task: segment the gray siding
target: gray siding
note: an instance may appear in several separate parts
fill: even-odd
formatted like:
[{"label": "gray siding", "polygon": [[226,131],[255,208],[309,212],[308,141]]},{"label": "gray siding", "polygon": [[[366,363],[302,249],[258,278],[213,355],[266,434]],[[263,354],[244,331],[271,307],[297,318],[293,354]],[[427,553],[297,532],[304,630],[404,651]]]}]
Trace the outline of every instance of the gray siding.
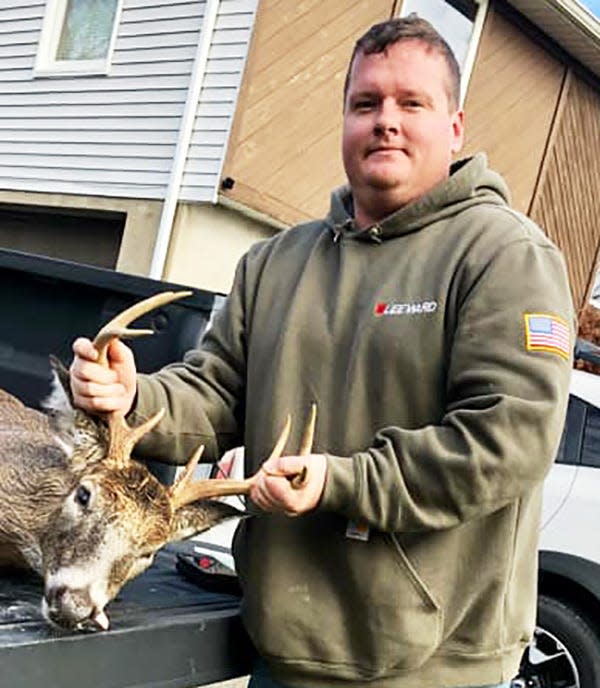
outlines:
[{"label": "gray siding", "polygon": [[219,7],[202,89],[179,196],[184,201],[214,201],[229,134],[231,127],[258,0],[221,0]]},{"label": "gray siding", "polygon": [[[205,0],[124,0],[110,76],[35,77],[33,71],[45,8],[44,0],[14,0],[10,9],[0,2],[0,189],[158,199],[165,195],[205,9]],[[191,176],[203,185],[215,184],[235,101],[235,95],[250,29],[232,29],[227,23],[233,18],[252,15],[236,7],[248,7],[249,1],[223,0],[207,79],[193,143],[198,156],[190,159]],[[235,55],[226,58],[229,44],[227,35],[236,39]]]}]

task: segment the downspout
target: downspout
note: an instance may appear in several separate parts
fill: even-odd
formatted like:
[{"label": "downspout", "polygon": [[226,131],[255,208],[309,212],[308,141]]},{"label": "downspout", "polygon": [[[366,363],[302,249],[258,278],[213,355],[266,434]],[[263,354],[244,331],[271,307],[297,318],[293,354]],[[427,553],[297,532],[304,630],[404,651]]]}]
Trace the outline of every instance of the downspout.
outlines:
[{"label": "downspout", "polygon": [[200,93],[204,80],[209,51],[215,27],[220,0],[207,0],[205,10],[199,44],[197,48],[186,102],[173,161],[173,164],[163,206],[156,238],[149,275],[153,279],[162,279],[171,238],[174,219],[198,106]]}]

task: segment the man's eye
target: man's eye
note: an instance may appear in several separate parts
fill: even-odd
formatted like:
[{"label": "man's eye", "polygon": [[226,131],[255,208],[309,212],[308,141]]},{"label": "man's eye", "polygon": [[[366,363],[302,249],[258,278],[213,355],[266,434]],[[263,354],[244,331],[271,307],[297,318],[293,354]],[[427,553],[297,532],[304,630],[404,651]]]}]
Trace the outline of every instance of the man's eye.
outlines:
[{"label": "man's eye", "polygon": [[403,103],[403,104],[405,108],[414,109],[416,109],[422,107],[422,105],[421,101],[415,100],[408,100]]},{"label": "man's eye", "polygon": [[354,105],[354,109],[357,110],[363,110],[370,109],[374,106],[374,102],[369,100],[363,100],[359,101],[356,101]]}]

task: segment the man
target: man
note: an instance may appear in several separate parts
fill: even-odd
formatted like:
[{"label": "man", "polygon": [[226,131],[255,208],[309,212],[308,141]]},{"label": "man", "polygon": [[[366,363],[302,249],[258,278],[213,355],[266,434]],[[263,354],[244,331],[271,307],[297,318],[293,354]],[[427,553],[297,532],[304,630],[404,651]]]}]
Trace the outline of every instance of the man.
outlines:
[{"label": "man", "polygon": [[[262,659],[250,686],[433,688],[464,686],[508,686],[533,629],[536,591],[536,545],[542,482],[556,450],[565,410],[570,369],[572,307],[562,256],[537,227],[507,206],[505,185],[480,156],[451,165],[463,141],[463,114],[459,106],[459,69],[449,47],[427,22],[413,16],[373,26],[358,42],[349,66],[344,103],[343,158],[350,187],[334,192],[328,218],[289,230],[252,248],[240,262],[232,292],[199,350],[155,375],[136,377],[129,349],[117,342],[111,348],[111,370],[100,369],[89,341],[77,340],[71,380],[76,403],[92,411],[121,410],[137,418],[165,406],[168,418],[140,446],[141,452],[168,460],[185,461],[197,444],[205,443],[211,458],[243,442],[248,473],[256,472],[272,446],[288,411],[295,421],[286,456],[269,462],[250,494],[260,514],[243,522],[234,539],[234,557],[244,591],[243,619]],[[314,454],[296,457],[303,422],[313,401],[319,407]],[[295,490],[285,476],[307,466],[306,486]]]}]

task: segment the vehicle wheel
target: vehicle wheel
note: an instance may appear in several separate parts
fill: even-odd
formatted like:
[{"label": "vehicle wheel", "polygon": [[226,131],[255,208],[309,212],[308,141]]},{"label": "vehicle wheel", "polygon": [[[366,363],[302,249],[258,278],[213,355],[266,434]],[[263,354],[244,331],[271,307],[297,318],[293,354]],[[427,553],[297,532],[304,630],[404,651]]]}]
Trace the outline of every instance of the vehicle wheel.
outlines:
[{"label": "vehicle wheel", "polygon": [[512,688],[598,688],[600,684],[600,638],[591,623],[575,609],[552,597],[540,595],[538,602],[538,622],[531,645],[525,652],[521,664],[518,677],[513,680]]}]

